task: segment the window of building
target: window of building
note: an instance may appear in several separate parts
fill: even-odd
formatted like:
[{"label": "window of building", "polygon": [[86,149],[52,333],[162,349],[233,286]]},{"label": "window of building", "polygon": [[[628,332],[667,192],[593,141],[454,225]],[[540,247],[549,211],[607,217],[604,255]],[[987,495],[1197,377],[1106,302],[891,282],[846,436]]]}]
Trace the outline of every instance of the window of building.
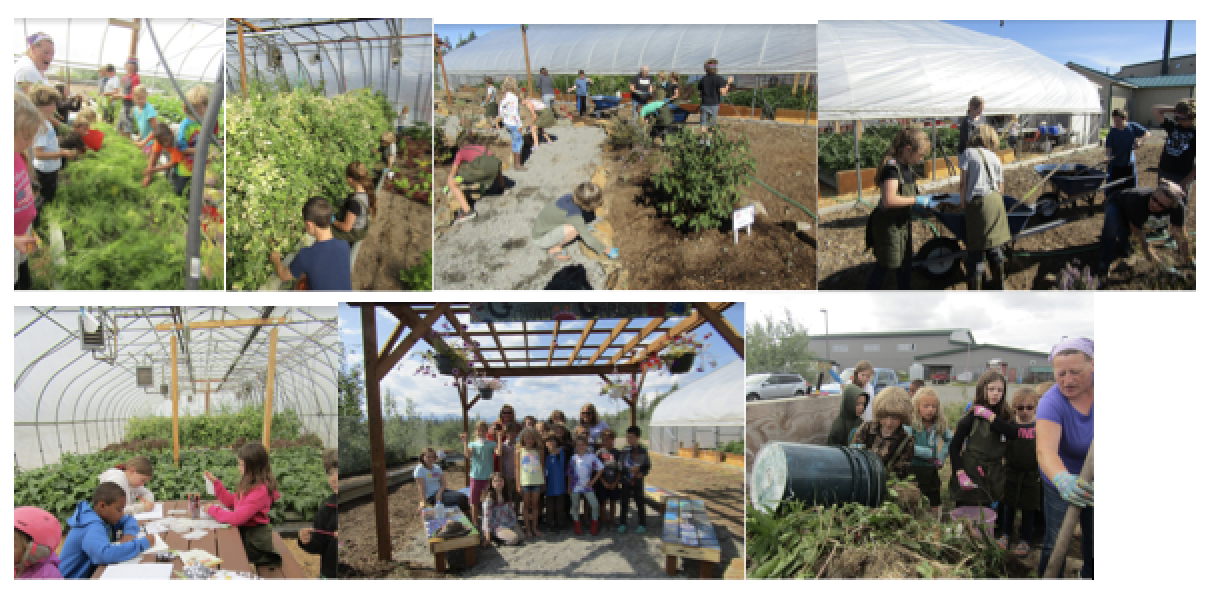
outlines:
[{"label": "window of building", "polygon": [[848,345],[844,344],[836,344],[832,346],[832,352],[848,352]]},{"label": "window of building", "polygon": [[906,344],[898,344],[898,351],[906,352],[910,352],[915,351],[915,344],[908,343]]},{"label": "window of building", "polygon": [[876,352],[880,351],[880,344],[864,344],[863,349],[864,352]]}]

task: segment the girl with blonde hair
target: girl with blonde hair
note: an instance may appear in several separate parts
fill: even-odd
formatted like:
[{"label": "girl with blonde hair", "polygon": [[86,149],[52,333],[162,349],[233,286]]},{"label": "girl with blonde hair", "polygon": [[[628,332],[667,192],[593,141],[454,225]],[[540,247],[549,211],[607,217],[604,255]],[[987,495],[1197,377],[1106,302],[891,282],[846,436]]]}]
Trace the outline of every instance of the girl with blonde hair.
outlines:
[{"label": "girl with blonde hair", "polygon": [[920,492],[928,499],[936,514],[941,514],[941,481],[939,472],[947,456],[953,435],[942,412],[942,405],[934,389],[922,386],[912,398],[911,430],[915,443],[910,473],[916,478]]},{"label": "girl with blonde hair", "polygon": [[42,204],[46,204],[53,200],[57,192],[58,174],[63,165],[63,158],[72,159],[78,156],[78,150],[60,149],[54,118],[62,97],[54,88],[44,85],[35,85],[29,97],[43,118],[43,124],[33,143],[33,163],[41,189]]},{"label": "girl with blonde hair", "polygon": [[28,255],[39,247],[40,242],[32,227],[37,214],[37,201],[30,176],[29,167],[30,157],[28,153],[44,123],[44,117],[26,95],[20,91],[14,91],[14,190],[15,194],[14,211],[15,215],[14,242],[14,274],[15,290],[31,289],[31,273],[28,266]]},{"label": "girl with blonde hair", "polygon": [[898,289],[911,290],[912,249],[911,216],[913,205],[930,206],[932,197],[928,195],[918,195],[916,177],[911,167],[920,163],[931,147],[927,133],[920,129],[903,128],[895,136],[875,177],[875,185],[881,189],[881,199],[869,217],[865,229],[865,245],[873,252],[876,262],[867,283],[867,290],[881,290],[887,271],[895,271]]},{"label": "girl with blonde hair", "polygon": [[502,89],[504,95],[502,100],[499,104],[499,111],[502,122],[509,132],[511,139],[511,149],[514,169],[518,171],[527,171],[521,161],[521,157],[524,139],[522,130],[523,126],[519,110],[520,100],[517,95],[518,87],[514,78],[507,75],[503,82]]}]

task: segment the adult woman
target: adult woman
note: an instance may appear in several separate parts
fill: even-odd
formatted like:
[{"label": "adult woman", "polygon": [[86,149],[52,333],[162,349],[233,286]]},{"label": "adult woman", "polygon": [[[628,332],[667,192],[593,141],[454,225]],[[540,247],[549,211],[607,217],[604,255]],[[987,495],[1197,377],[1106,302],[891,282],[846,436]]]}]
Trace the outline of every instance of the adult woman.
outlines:
[{"label": "adult woman", "polygon": [[591,402],[582,406],[580,413],[580,423],[588,429],[591,447],[596,449],[601,443],[601,436],[603,431],[610,428],[606,422],[600,420],[595,406]]},{"label": "adult woman", "polygon": [[518,171],[526,171],[521,162],[521,156],[523,144],[522,121],[519,111],[519,105],[520,101],[517,95],[518,89],[517,83],[513,77],[507,75],[502,84],[504,96],[499,105],[500,114],[503,124],[509,132],[511,137],[511,147],[514,169]]},{"label": "adult woman", "polygon": [[37,82],[46,85],[51,85],[45,74],[54,57],[54,43],[50,36],[44,33],[38,32],[28,37],[26,41],[28,46],[27,52],[15,61],[15,82],[23,92],[29,93],[30,87]]},{"label": "adult woman", "polygon": [[967,243],[969,251],[969,274],[968,289],[981,290],[985,268],[984,260],[987,255],[994,282],[1000,284],[1000,289],[1005,290],[1002,247],[1011,237],[1002,192],[1003,184],[1003,172],[1001,164],[994,150],[998,145],[998,138],[995,130],[989,124],[982,124],[972,130],[967,149],[958,157],[961,171],[960,203],[964,209],[967,231]]},{"label": "adult woman", "polygon": [[[1069,505],[1074,504],[1083,507],[1079,521],[1082,531],[1081,549],[1084,562],[1080,575],[1084,579],[1093,579],[1093,485],[1079,478],[1085,458],[1093,442],[1094,370],[1093,356],[1094,344],[1092,340],[1083,338],[1064,338],[1050,351],[1057,384],[1044,395],[1038,406],[1036,429],[1036,454],[1043,477],[1044,514],[1046,529],[1038,573],[1041,578],[1044,574]],[[1060,578],[1064,573],[1061,563]]]}]

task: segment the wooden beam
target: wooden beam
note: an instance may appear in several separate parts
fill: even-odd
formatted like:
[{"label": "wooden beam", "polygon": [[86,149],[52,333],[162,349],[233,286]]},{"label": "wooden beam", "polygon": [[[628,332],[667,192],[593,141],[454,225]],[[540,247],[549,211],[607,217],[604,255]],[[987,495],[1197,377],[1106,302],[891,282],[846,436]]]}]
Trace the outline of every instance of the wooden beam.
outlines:
[{"label": "wooden beam", "polygon": [[561,321],[555,321],[555,327],[550,339],[550,344],[548,356],[546,363],[546,366],[551,366],[559,333]]},{"label": "wooden beam", "polygon": [[277,344],[279,327],[272,327],[269,337],[269,343],[265,393],[262,439],[261,441],[266,451],[270,451],[273,404],[275,385],[275,375]]},{"label": "wooden beam", "polygon": [[446,68],[444,64],[442,52],[440,50],[439,38],[435,37],[434,43],[436,43],[434,47],[436,58],[440,66],[447,98],[448,108],[450,114],[454,104],[447,78]]},{"label": "wooden beam", "polygon": [[472,351],[478,362],[482,364],[485,372],[489,372],[490,368],[476,343],[468,333],[466,329],[461,323],[456,315],[445,306],[443,312],[445,317],[453,327],[454,329],[466,344],[466,348]]},{"label": "wooden beam", "polygon": [[169,331],[182,330],[187,326],[190,330],[203,329],[226,328],[257,326],[266,326],[282,324],[287,322],[286,317],[275,317],[273,318],[233,319],[229,320],[207,321],[192,322],[187,325],[179,323],[163,323],[155,326],[156,331]]},{"label": "wooden beam", "polygon": [[[409,327],[411,332],[392,352],[379,354],[374,368],[368,368],[366,358],[366,371],[371,374],[373,379],[378,382],[383,379],[402,357],[406,355],[420,339],[428,333],[435,322],[441,316],[441,312],[432,312],[424,319],[417,319],[413,312],[406,316],[400,316],[404,313],[391,311],[399,319],[398,328]],[[370,351],[376,352],[375,344]],[[361,306],[361,308],[368,308],[368,306]],[[366,342],[366,346],[370,345]]]},{"label": "wooden beam", "polygon": [[501,357],[501,359],[505,366],[509,366],[509,363],[505,353],[505,348],[504,348],[499,335],[492,321],[486,323],[494,340]]},{"label": "wooden beam", "polygon": [[587,366],[593,366],[595,363],[611,345],[617,336],[621,333],[631,320],[631,318],[625,318],[617,325],[612,330],[607,339],[599,348],[587,363]]},{"label": "wooden beam", "polygon": [[405,330],[408,328],[407,325],[400,324],[395,326],[394,330],[391,334],[386,343],[380,350],[379,355],[384,355],[389,353],[395,346]]},{"label": "wooden beam", "polygon": [[132,29],[137,27],[137,19],[132,21],[113,18],[108,19],[108,25],[119,27]]},{"label": "wooden beam", "polygon": [[641,371],[641,365],[637,363],[627,363],[614,366],[599,365],[595,366],[561,366],[543,367],[539,366],[529,367],[519,367],[497,368],[492,369],[492,375],[501,378],[514,377],[561,376],[588,375],[604,375],[614,373],[634,374]]},{"label": "wooden beam", "polygon": [[744,359],[744,338],[732,326],[730,322],[719,312],[707,303],[697,302],[692,304],[707,320],[725,340],[733,350],[737,353],[740,358]]},{"label": "wooden beam", "polygon": [[653,320],[648,324],[635,336],[618,352],[610,359],[609,364],[615,364],[627,353],[638,345],[647,336],[662,325],[666,321],[666,317],[660,317]]},{"label": "wooden beam", "polygon": [[210,412],[210,397],[211,385],[207,381],[205,391],[205,410],[207,416]]},{"label": "wooden beam", "polygon": [[568,365],[572,365],[576,360],[579,353],[591,332],[597,320],[591,319],[587,323],[581,334],[577,343],[568,361]]},{"label": "wooden beam", "polygon": [[640,380],[637,387],[630,410],[630,421],[632,426],[635,426],[637,423],[636,404],[639,403],[641,393],[646,376],[648,370],[642,370],[641,373]]},{"label": "wooden beam", "polygon": [[[644,352],[639,359],[643,361],[659,351],[669,343],[672,337],[692,331],[701,325],[707,320],[697,311],[681,321],[648,346],[647,345]],[[630,359],[630,363],[639,361],[635,355]]]},{"label": "wooden beam", "polygon": [[[467,400],[467,390],[466,383],[458,382],[456,384],[462,409],[462,418],[463,432],[469,436],[468,415],[471,405]],[[470,462],[466,461],[465,468],[465,478],[466,486],[470,486]]]},{"label": "wooden beam", "polygon": [[247,101],[248,95],[247,86],[248,88],[246,69],[246,57],[244,35],[244,25],[240,21],[237,26],[237,40],[240,64],[240,82],[242,99]]},{"label": "wooden beam", "polygon": [[137,59],[137,48],[140,26],[140,19],[134,19],[131,28],[131,36],[129,54],[127,57]]},{"label": "wooden beam", "polygon": [[538,97],[539,95],[536,91],[533,82],[531,71],[528,46],[526,34],[527,24],[522,24],[521,29],[522,39],[528,84],[528,92],[534,96]]},{"label": "wooden beam", "polygon": [[172,334],[170,347],[171,373],[171,384],[170,388],[172,403],[173,456],[175,465],[179,467],[179,409],[178,380],[178,354],[177,337]]},{"label": "wooden beam", "polygon": [[797,94],[800,78],[800,73],[795,73],[793,81],[792,94],[793,98]]},{"label": "wooden beam", "polygon": [[374,373],[366,376],[366,406],[368,418],[370,449],[370,465],[373,482],[373,492],[378,558],[382,561],[392,561],[392,544],[390,530],[389,510],[382,414],[382,406],[380,396],[380,376],[375,374],[379,367],[376,336],[375,303],[368,303],[361,306],[362,336],[365,348],[364,353],[366,369]]}]

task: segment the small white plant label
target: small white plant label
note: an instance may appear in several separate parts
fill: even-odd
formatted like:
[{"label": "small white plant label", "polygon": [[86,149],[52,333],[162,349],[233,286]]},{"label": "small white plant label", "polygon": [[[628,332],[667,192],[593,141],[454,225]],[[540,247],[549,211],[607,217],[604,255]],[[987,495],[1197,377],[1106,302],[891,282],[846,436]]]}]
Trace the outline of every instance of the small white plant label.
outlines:
[{"label": "small white plant label", "polygon": [[752,225],[755,220],[755,206],[752,205],[735,210],[733,216],[734,243],[738,243],[739,232],[741,228],[745,228],[748,235],[752,235]]}]

